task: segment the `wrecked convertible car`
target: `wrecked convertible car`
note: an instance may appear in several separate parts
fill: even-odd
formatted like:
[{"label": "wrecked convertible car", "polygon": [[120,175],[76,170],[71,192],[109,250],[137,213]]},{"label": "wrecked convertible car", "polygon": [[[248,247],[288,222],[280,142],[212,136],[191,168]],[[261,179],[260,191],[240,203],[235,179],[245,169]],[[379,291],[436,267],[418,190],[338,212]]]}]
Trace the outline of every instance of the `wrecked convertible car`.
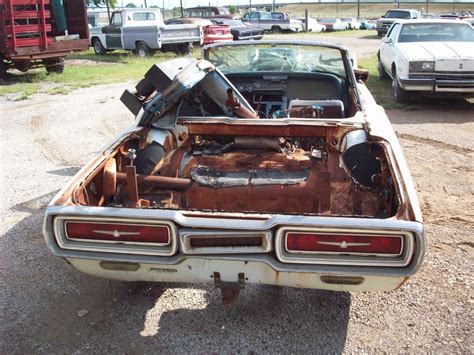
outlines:
[{"label": "wrecked convertible car", "polygon": [[352,68],[347,51],[341,46],[317,43],[260,42],[256,43],[227,43],[204,47],[202,59],[181,58],[154,65],[132,91],[126,91],[121,99],[136,116],[136,122],[88,164],[60,191],[47,208],[44,232],[50,250],[84,273],[107,278],[131,281],[148,281],[210,283],[223,290],[224,302],[230,302],[247,283],[352,291],[391,290],[401,286],[419,267],[426,249],[421,213],[413,184],[398,141],[383,109],[377,105],[364,84],[368,72]]}]

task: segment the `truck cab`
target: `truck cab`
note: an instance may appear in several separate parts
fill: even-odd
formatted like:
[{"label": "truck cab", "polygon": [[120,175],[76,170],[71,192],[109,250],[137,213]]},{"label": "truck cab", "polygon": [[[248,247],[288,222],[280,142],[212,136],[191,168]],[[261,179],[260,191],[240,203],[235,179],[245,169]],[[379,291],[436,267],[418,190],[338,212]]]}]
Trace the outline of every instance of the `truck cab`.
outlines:
[{"label": "truck cab", "polygon": [[299,32],[303,31],[303,26],[301,21],[289,18],[287,14],[279,13],[273,13],[261,11],[257,11],[248,13],[243,17],[243,21],[248,22],[266,31],[270,31],[275,34],[281,33],[284,31]]},{"label": "truck cab", "polygon": [[384,36],[388,31],[392,24],[396,21],[400,19],[408,20],[411,19],[422,19],[422,14],[420,11],[412,9],[391,9],[386,12],[381,18],[377,20],[376,25],[376,30],[379,37]]}]

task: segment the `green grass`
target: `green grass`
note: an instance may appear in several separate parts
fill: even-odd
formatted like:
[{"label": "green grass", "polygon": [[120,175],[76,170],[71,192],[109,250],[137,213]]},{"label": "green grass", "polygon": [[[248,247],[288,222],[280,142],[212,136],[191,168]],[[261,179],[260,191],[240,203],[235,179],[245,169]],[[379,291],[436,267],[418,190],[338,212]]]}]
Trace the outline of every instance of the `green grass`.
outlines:
[{"label": "green grass", "polygon": [[[0,95],[15,94],[15,100],[27,98],[33,94],[39,92],[45,92],[49,94],[66,94],[72,90],[79,88],[88,87],[94,85],[121,82],[128,80],[136,80],[140,79],[152,64],[165,60],[177,57],[172,53],[160,53],[148,58],[140,58],[126,51],[121,51],[113,52],[103,56],[97,56],[91,51],[69,56],[66,60],[64,73],[60,74],[53,73],[48,75],[43,67],[24,73],[14,72],[10,74],[8,79],[1,84],[0,89]],[[195,51],[194,55],[198,55]]]},{"label": "green grass", "polygon": [[401,109],[407,111],[418,110],[419,108],[417,104],[400,104],[394,101],[392,93],[392,80],[380,80],[379,77],[377,67],[377,58],[375,54],[373,56],[359,60],[358,64],[360,68],[367,69],[369,70],[369,79],[366,84],[374,97],[377,103],[387,109]]}]

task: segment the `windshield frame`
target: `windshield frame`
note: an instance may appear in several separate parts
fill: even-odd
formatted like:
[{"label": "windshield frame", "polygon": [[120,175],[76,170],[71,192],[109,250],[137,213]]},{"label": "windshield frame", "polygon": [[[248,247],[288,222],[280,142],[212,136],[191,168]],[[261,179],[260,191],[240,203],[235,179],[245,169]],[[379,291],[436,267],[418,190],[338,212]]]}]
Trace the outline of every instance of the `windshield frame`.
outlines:
[{"label": "windshield frame", "polygon": [[359,110],[365,111],[364,101],[362,99],[360,91],[357,85],[357,82],[348,51],[346,47],[339,45],[330,43],[313,41],[293,41],[261,40],[255,43],[252,41],[230,42],[224,43],[215,43],[204,46],[201,52],[203,59],[208,60],[210,51],[215,48],[229,46],[241,46],[264,45],[285,45],[292,46],[296,45],[322,47],[340,50],[345,72],[345,77],[348,88],[353,88],[357,101],[357,105],[359,106]]},{"label": "windshield frame", "polygon": [[[257,47],[268,45],[266,46],[276,45],[281,47],[285,46],[300,46],[326,48],[330,49],[339,50],[341,55],[342,60],[344,69],[344,78],[349,78],[354,75],[350,61],[348,52],[346,48],[342,46],[329,43],[321,42],[299,41],[277,41],[261,40],[257,42],[242,41],[240,42],[215,43],[207,45],[202,48],[202,58],[209,61],[209,55],[212,50],[219,47],[253,46]],[[331,72],[327,72],[334,75],[341,76],[342,75]],[[235,73],[239,73],[237,70]],[[299,71],[300,73],[305,71]]]}]

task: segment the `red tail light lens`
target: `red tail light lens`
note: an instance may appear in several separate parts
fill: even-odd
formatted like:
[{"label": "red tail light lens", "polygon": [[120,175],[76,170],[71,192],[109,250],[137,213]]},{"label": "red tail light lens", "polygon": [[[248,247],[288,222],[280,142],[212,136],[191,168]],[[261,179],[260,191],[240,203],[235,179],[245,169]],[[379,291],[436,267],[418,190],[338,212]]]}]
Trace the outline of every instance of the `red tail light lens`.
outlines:
[{"label": "red tail light lens", "polygon": [[93,241],[135,242],[140,243],[152,243],[162,245],[170,245],[170,231],[168,226],[131,224],[125,223],[110,223],[88,222],[79,222],[67,221],[65,224],[66,237],[70,239],[79,239]]},{"label": "red tail light lens", "polygon": [[290,252],[315,253],[362,254],[368,254],[399,255],[402,253],[403,243],[403,237],[395,235],[391,236],[375,235],[371,236],[365,235],[356,236],[352,235],[328,234],[304,233],[286,233],[286,250]]}]

